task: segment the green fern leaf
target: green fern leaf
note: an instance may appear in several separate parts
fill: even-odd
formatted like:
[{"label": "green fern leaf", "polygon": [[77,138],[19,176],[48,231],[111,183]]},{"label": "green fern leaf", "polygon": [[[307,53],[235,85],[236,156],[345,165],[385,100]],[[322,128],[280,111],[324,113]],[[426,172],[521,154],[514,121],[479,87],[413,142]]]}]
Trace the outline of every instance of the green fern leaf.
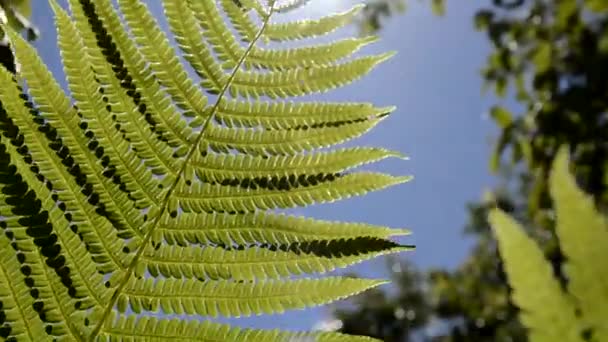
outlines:
[{"label": "green fern leaf", "polygon": [[[316,273],[320,274],[332,271],[340,267],[346,267],[381,255],[406,251],[412,249],[405,246],[400,246],[390,241],[377,239],[363,238],[348,240],[320,241],[311,241],[287,245],[271,246],[265,246],[229,249],[222,247],[209,247],[202,249],[195,247],[186,247],[165,245],[155,250],[149,250],[143,255],[137,271],[138,276],[144,276],[146,271],[156,277],[160,276],[180,278],[250,280],[263,279],[278,279],[295,275]],[[344,255],[346,250],[350,255]]]},{"label": "green fern leaf", "polygon": [[377,125],[384,118],[373,118],[365,121],[354,121],[343,125],[327,126],[309,129],[298,129],[270,130],[263,131],[247,129],[222,127],[217,125],[209,125],[208,132],[208,137],[201,148],[208,147],[214,151],[227,153],[231,148],[247,154],[263,155],[268,154],[277,154],[286,155],[334,145],[345,142],[362,135]]},{"label": "green fern leaf", "polygon": [[264,178],[270,181],[274,178],[278,181],[285,176],[291,184],[307,184],[310,176],[323,175],[333,175],[356,167],[392,157],[405,158],[398,153],[382,149],[372,148],[346,148],[328,152],[321,152],[314,154],[301,154],[293,156],[285,156],[281,155],[265,157],[250,155],[215,154],[204,156],[194,156],[192,163],[198,177],[213,182],[221,183],[227,180],[240,179],[247,176],[262,184]]},{"label": "green fern leaf", "polygon": [[566,149],[562,149],[558,154],[555,161],[551,178],[551,192],[555,202],[557,218],[557,232],[562,250],[566,257],[566,263],[565,270],[569,279],[568,288],[570,293],[576,297],[584,321],[593,332],[593,341],[599,341],[608,340],[608,308],[600,303],[608,303],[608,273],[604,260],[608,260],[608,226],[604,217],[596,210],[592,199],[580,190],[568,170],[568,155]]},{"label": "green fern leaf", "polygon": [[259,243],[261,241],[273,245],[288,245],[299,242],[349,240],[361,237],[367,238],[386,239],[393,236],[410,234],[408,230],[402,229],[394,229],[358,223],[348,223],[316,220],[284,215],[257,213],[243,214],[239,215],[207,213],[199,214],[185,213],[173,219],[165,216],[161,221],[155,233],[154,241],[160,241],[165,240],[166,244],[185,246],[192,244],[246,245]]},{"label": "green fern leaf", "polygon": [[250,7],[245,7],[245,5],[252,5],[230,0],[220,0],[222,7],[227,14],[231,22],[240,35],[243,42],[250,42],[255,39],[257,32],[257,28],[251,19],[248,12],[249,12]]},{"label": "green fern leaf", "polygon": [[179,107],[185,110],[184,116],[202,115],[201,111],[207,105],[207,99],[194,84],[179,61],[165,36],[144,4],[137,0],[120,0],[119,3],[125,15],[125,19],[132,30],[135,42],[140,46],[139,50],[144,58],[149,64],[154,75]]},{"label": "green fern leaf", "polygon": [[235,316],[237,317],[263,313],[267,314],[282,313],[286,310],[293,309],[299,309],[323,304],[355,294],[367,289],[375,287],[384,283],[383,281],[345,278],[327,278],[316,280],[309,279],[286,281],[264,281],[239,283],[220,280],[212,282],[193,280],[161,279],[156,281],[152,279],[140,280],[132,277],[125,287],[117,302],[118,310],[124,313],[128,304],[133,311],[137,313],[144,311],[161,311],[166,314],[196,314],[214,317],[221,315],[227,317]]},{"label": "green fern leaf", "polygon": [[[210,94],[218,94],[222,89],[226,83],[228,78],[223,72],[221,65],[214,60],[212,53],[208,48],[204,41],[198,37],[198,26],[193,12],[189,10],[187,1],[183,0],[178,0],[174,1],[163,1],[164,9],[167,14],[169,25],[176,38],[177,43],[183,52],[185,58],[196,72],[202,79],[201,84]],[[198,119],[205,120],[206,116],[199,116]]]},{"label": "green fern leaf", "polygon": [[300,68],[283,71],[270,71],[266,73],[261,73],[238,70],[235,74],[234,81],[230,89],[232,97],[240,95],[247,97],[259,98],[261,96],[267,96],[271,98],[281,98],[306,95],[314,93],[324,92],[347,85],[368,73],[377,65],[392,57],[395,53],[386,53],[380,55],[363,57],[340,64],[326,66],[322,65],[304,68]]},{"label": "green fern leaf", "polygon": [[[0,231],[0,295],[1,339],[34,341],[49,340],[84,341],[111,340],[320,341],[371,340],[330,333],[294,333],[234,328],[204,320],[210,317],[274,313],[320,305],[381,285],[384,281],[321,276],[325,273],[383,255],[412,250],[390,240],[391,236],[408,234],[407,230],[356,223],[326,221],[285,215],[280,209],[332,202],[405,182],[411,178],[359,171],[358,167],[392,157],[404,158],[400,153],[373,147],[332,148],[363,134],[385,119],[394,108],[361,103],[302,102],[291,98],[328,91],[353,82],[390,57],[391,53],[353,58],[353,54],[374,41],[375,37],[347,38],[329,43],[275,48],[263,41],[294,41],[326,35],[348,24],[362,7],[319,19],[275,23],[275,17],[298,10],[306,1],[164,0],[163,6],[170,33],[163,31],[142,0],[118,0],[118,10],[110,0],[68,0],[71,14],[51,0],[69,95],[62,89],[32,47],[8,26],[3,26],[21,69],[17,75],[0,68]],[[154,318],[158,313],[186,315],[180,319]]]},{"label": "green fern leaf", "polygon": [[[11,251],[11,243],[17,243],[13,241],[14,235],[9,238],[3,234],[0,238],[0,300],[3,304],[2,311],[5,316],[4,321],[9,322],[14,322],[10,327],[10,335],[18,339],[34,341],[43,339],[46,335],[44,322],[39,319],[36,311],[33,307],[34,299],[30,296],[28,287],[18,286],[14,284],[20,284],[25,282],[26,277],[20,270],[21,264],[15,260],[15,256]],[[42,283],[46,281],[45,276],[38,264],[34,264],[34,272],[39,276],[29,276],[30,281]],[[6,203],[7,196],[2,196],[0,204],[0,209],[3,214],[10,214],[10,210]],[[3,162],[0,166],[4,175],[10,174],[8,168],[8,163]],[[22,254],[25,261],[28,259],[31,261],[38,256],[34,253]],[[7,157],[4,147],[0,147],[0,156]],[[2,221],[3,229],[10,229],[6,221]],[[52,301],[53,299],[48,296],[43,296],[43,300]],[[60,317],[54,309],[48,310],[53,313],[56,317]],[[28,247],[35,252],[35,248],[30,244]],[[14,222],[12,227],[17,226]]]},{"label": "green fern leaf", "polygon": [[242,341],[247,342],[266,341],[289,342],[301,341],[336,342],[366,342],[375,340],[368,337],[359,337],[328,332],[304,333],[291,333],[274,330],[255,330],[234,328],[226,325],[210,322],[196,322],[173,319],[169,320],[160,320],[153,317],[121,316],[117,315],[105,329],[100,341],[124,340],[137,341],[173,341],[177,339],[186,339],[190,341]]},{"label": "green fern leaf", "polygon": [[558,281],[553,277],[550,264],[545,260],[542,252],[512,219],[500,211],[495,211],[489,216],[495,230],[510,283],[514,290],[513,301],[522,309],[521,320],[529,328],[531,341],[581,341],[585,340],[604,341],[608,336],[605,324],[608,315],[606,308],[608,301],[608,283],[603,262],[608,256],[608,232],[605,218],[597,211],[591,198],[578,189],[574,178],[568,170],[568,149],[562,148],[557,155],[553,165],[550,181],[551,194],[555,204],[557,219],[557,232],[562,250],[566,258],[565,269],[569,293],[564,293]]},{"label": "green fern leaf", "polygon": [[377,108],[368,103],[336,103],[302,102],[297,103],[289,102],[247,102],[226,100],[219,102],[215,117],[217,121],[229,127],[259,127],[269,129],[307,129],[345,125],[378,119],[390,114],[394,109],[393,107]]},{"label": "green fern leaf", "polygon": [[270,40],[279,41],[297,40],[305,38],[310,38],[328,34],[351,23],[365,5],[358,5],[347,11],[336,15],[327,16],[316,20],[303,20],[292,22],[276,24],[270,24],[263,33],[263,37]]},{"label": "green fern leaf", "polygon": [[546,261],[542,252],[532,239],[527,236],[522,227],[502,211],[496,210],[490,213],[490,221],[498,240],[500,252],[510,284],[513,290],[512,297],[513,301],[521,310],[520,317],[522,322],[529,330],[529,337],[531,341],[563,341],[582,342],[579,323],[575,313],[576,309],[573,302],[562,294],[560,285],[554,277],[550,264]]},{"label": "green fern leaf", "polygon": [[169,208],[175,208],[172,213],[179,207],[186,212],[200,213],[204,212],[225,211],[236,213],[241,212],[253,212],[259,209],[266,210],[307,206],[316,203],[328,203],[377,190],[408,181],[410,177],[395,177],[377,173],[367,173],[361,172],[338,177],[331,175],[316,175],[307,178],[306,184],[300,184],[297,180],[291,185],[287,177],[268,180],[265,188],[263,180],[257,183],[246,178],[242,180],[236,179],[237,184],[209,184],[205,186],[201,183],[189,185],[188,180],[179,182],[172,197],[169,201]]}]

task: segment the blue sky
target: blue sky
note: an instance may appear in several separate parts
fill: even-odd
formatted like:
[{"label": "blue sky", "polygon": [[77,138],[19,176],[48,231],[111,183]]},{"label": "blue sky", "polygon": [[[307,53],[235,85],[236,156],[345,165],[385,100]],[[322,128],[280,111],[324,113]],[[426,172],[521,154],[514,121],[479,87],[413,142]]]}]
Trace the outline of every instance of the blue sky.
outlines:
[{"label": "blue sky", "polygon": [[[303,209],[299,213],[321,218],[360,221],[396,227],[407,227],[415,233],[402,241],[417,244],[417,251],[402,255],[422,267],[456,267],[464,258],[473,242],[462,237],[462,228],[466,221],[465,203],[478,199],[483,189],[496,183],[488,170],[488,157],[491,151],[490,139],[497,133],[492,122],[483,116],[495,99],[481,93],[482,81],[478,72],[491,48],[484,35],[473,30],[472,17],[477,7],[473,2],[447,1],[447,15],[441,18],[433,16],[427,3],[415,1],[410,3],[407,13],[387,21],[381,34],[382,40],[369,48],[365,52],[396,50],[398,55],[355,84],[326,97],[344,100],[371,101],[378,105],[396,105],[398,110],[369,134],[357,141],[357,145],[380,146],[401,151],[410,157],[409,161],[394,160],[382,163],[379,168],[393,174],[414,174],[414,181],[391,189],[331,205],[315,206]],[[327,309],[321,308],[290,313],[280,316],[264,316],[238,320],[238,325],[263,328],[309,329],[320,319],[327,315]],[[43,58],[56,75],[61,75],[61,66],[57,49],[51,13],[45,1],[36,1],[32,18],[41,30],[42,36],[36,43]],[[314,16],[355,3],[351,0],[313,0],[305,12]],[[369,277],[386,277],[385,264],[381,258],[348,269]],[[159,10],[158,1],[150,1],[155,12]]]}]

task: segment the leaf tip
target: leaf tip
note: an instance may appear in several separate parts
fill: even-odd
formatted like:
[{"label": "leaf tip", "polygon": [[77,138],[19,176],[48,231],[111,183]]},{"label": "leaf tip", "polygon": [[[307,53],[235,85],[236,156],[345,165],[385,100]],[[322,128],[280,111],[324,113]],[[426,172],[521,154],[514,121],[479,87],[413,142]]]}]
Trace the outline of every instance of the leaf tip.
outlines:
[{"label": "leaf tip", "polygon": [[404,228],[397,228],[395,229],[391,229],[391,233],[389,236],[395,237],[400,236],[407,236],[412,234],[412,231],[408,229]]},{"label": "leaf tip", "polygon": [[364,37],[362,40],[363,45],[368,45],[379,41],[380,39],[380,37],[376,35],[371,35]]},{"label": "leaf tip", "polygon": [[414,178],[415,177],[411,175],[408,175],[404,176],[396,177],[395,180],[394,184],[401,184],[409,182],[413,180]]},{"label": "leaf tip", "polygon": [[390,59],[396,55],[397,55],[397,51],[391,51],[383,53],[377,56],[376,64],[379,64],[384,62]]}]

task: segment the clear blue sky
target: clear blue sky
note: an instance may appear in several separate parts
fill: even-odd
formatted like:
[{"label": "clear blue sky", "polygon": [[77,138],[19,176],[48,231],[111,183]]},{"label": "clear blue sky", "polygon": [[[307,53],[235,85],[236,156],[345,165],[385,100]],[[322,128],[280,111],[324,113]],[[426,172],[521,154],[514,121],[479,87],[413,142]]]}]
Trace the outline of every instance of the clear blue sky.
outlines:
[{"label": "clear blue sky", "polygon": [[[398,55],[378,68],[363,80],[336,93],[332,98],[374,102],[378,105],[397,105],[398,110],[368,135],[357,141],[359,145],[380,146],[401,151],[410,157],[410,161],[389,161],[381,164],[381,169],[394,174],[411,174],[415,176],[414,181],[385,191],[331,205],[317,206],[303,209],[300,213],[321,218],[361,221],[389,226],[410,228],[415,234],[403,240],[417,245],[417,251],[402,255],[422,267],[453,267],[459,264],[467,254],[472,242],[465,239],[461,232],[466,219],[465,203],[478,199],[483,189],[495,183],[488,171],[487,162],[491,148],[488,140],[496,134],[494,125],[482,116],[494,99],[481,93],[482,85],[479,70],[485,60],[490,47],[483,34],[474,31],[471,18],[478,6],[466,1],[447,1],[447,15],[441,19],[433,16],[428,5],[413,0],[406,14],[387,21],[381,34],[382,40],[365,52],[397,50]],[[62,75],[51,13],[45,1],[35,0],[33,19],[43,34],[36,44],[43,58],[56,75]],[[238,325],[264,328],[309,329],[320,319],[327,314],[327,310],[321,308],[289,313],[282,316],[264,316],[238,320]],[[385,277],[384,261],[379,259],[349,269],[370,277]],[[312,6],[316,3],[334,4],[338,7],[355,3],[351,0],[312,0]],[[308,12],[319,15],[321,7],[310,7]],[[155,12],[160,8],[157,1],[150,0]]]}]

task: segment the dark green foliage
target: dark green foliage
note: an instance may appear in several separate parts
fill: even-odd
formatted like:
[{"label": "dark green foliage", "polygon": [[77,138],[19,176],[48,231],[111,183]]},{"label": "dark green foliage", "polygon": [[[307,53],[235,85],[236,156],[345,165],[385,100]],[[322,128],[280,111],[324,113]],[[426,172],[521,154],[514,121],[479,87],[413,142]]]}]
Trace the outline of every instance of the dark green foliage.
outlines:
[{"label": "dark green foliage", "polygon": [[[362,35],[365,35],[376,32],[382,29],[384,21],[391,16],[403,13],[406,9],[408,4],[408,0],[372,0],[367,2],[359,18],[359,30]],[[432,10],[436,15],[443,15],[445,11],[445,7],[444,0],[430,0],[431,4]]]},{"label": "dark green foliage", "polygon": [[[486,32],[495,47],[482,74],[490,86],[494,87],[498,95],[504,96],[508,86],[513,86],[518,100],[525,109],[524,113],[511,114],[504,108],[494,108],[493,113],[503,113],[493,116],[503,131],[497,143],[495,161],[508,151],[512,154],[506,160],[513,163],[525,163],[532,177],[529,207],[530,213],[533,217],[549,206],[546,182],[551,163],[559,146],[564,143],[570,146],[573,159],[577,166],[577,177],[585,190],[591,192],[600,204],[606,205],[606,159],[608,151],[608,122],[605,115],[608,102],[608,11],[602,10],[594,11],[586,2],[564,1],[554,4],[548,4],[543,1],[527,1],[520,4],[501,5],[507,10],[501,11],[492,9],[482,10],[477,13],[475,20],[477,27]],[[516,11],[526,13],[525,17],[515,15]]]},{"label": "dark green foliage", "polygon": [[[8,0],[0,0],[0,11],[7,19],[13,28],[18,31],[25,30],[28,40],[35,40],[39,34],[37,29],[28,19],[29,14],[31,11],[29,0],[12,1]],[[0,41],[0,65],[4,66],[7,70],[14,72],[15,68],[12,51],[11,53],[7,41]],[[4,39],[4,34],[0,28],[0,39]]]}]

